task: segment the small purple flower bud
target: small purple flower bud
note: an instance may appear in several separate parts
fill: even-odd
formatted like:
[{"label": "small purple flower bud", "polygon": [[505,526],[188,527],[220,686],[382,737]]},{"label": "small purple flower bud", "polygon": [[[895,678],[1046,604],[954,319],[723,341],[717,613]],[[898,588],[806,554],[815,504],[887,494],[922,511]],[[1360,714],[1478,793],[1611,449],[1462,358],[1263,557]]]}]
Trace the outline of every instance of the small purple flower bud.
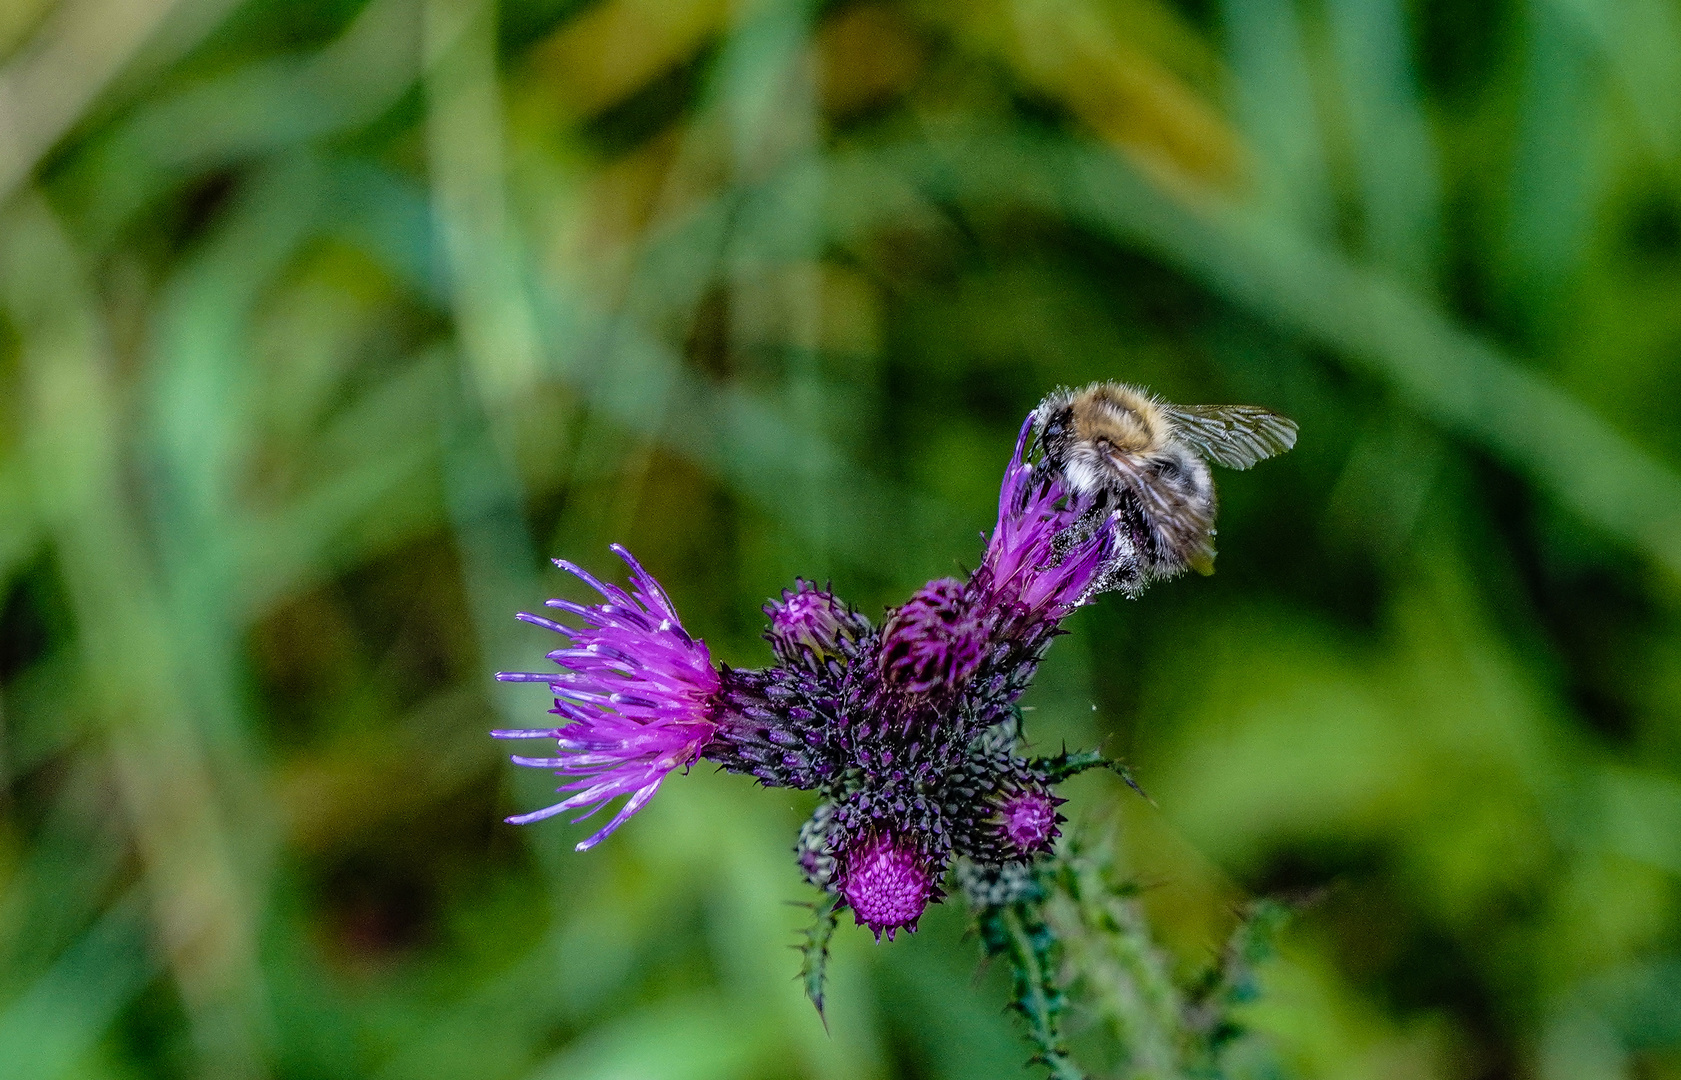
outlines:
[{"label": "small purple flower bud", "polygon": [[1057,826],[1061,819],[1055,808],[1064,801],[1043,790],[1028,788],[1012,792],[1002,800],[999,809],[999,826],[1002,836],[1018,855],[1025,858],[1048,852],[1052,841],[1061,833]]},{"label": "small purple flower bud", "polygon": [[923,856],[914,847],[884,834],[875,834],[865,838],[848,852],[845,862],[842,894],[854,911],[857,924],[869,926],[879,940],[883,932],[892,940],[897,929],[907,926],[913,933],[934,889],[933,877]]},{"label": "small purple flower bud", "polygon": [[763,609],[770,621],[765,636],[779,660],[788,664],[802,663],[809,658],[823,659],[844,656],[846,647],[869,632],[869,622],[829,592],[803,579],[796,579],[795,588],[783,590],[782,599],[768,604]]},{"label": "small purple flower bud", "polygon": [[964,584],[946,577],[926,584],[892,615],[884,629],[881,656],[882,675],[888,682],[912,693],[959,690],[977,670],[986,654],[990,624],[967,597]]}]

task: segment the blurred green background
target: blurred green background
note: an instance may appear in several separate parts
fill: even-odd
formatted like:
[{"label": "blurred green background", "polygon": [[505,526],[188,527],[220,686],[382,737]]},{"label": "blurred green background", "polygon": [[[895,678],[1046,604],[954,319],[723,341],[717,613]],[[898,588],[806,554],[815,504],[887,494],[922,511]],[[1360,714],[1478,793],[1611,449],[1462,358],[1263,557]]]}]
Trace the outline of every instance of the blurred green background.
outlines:
[{"label": "blurred green background", "polygon": [[1081,611],[1031,695],[1033,736],[1102,746],[1132,762],[1155,807],[1097,775],[1070,784],[1075,816],[1114,826],[1161,935],[1187,970],[1206,963],[1245,897],[1319,892],[1287,936],[1249,1020],[1269,1037],[1284,1078],[1650,1080],[1681,1077],[1681,13],[1676,0],[864,0],[0,0],[0,1077],[319,1079],[1017,1077],[1028,1054],[955,903],[893,946],[842,929],[826,1034],[793,979],[803,886],[789,851],[806,799],[698,768],[593,853],[572,853],[585,825],[504,826],[501,815],[542,805],[553,779],[508,765],[486,729],[543,722],[543,690],[491,682],[495,669],[532,669],[553,639],[511,617],[553,595],[583,596],[547,556],[618,574],[609,541],[636,551],[721,660],[765,664],[758,605],[798,574],[825,580],[873,615],[928,578],[974,565],[1020,417],[1053,385],[1121,377],[1178,400],[1262,403],[1301,422],[1295,452],[1222,482],[1221,570]]}]

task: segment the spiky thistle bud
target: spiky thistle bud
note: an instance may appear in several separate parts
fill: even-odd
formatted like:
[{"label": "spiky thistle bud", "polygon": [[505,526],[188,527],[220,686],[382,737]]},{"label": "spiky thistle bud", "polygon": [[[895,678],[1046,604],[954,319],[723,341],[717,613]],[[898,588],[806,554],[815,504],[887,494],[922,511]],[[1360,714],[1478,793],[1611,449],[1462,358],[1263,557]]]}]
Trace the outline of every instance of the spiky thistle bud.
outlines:
[{"label": "spiky thistle bud", "polygon": [[868,836],[846,853],[842,873],[841,893],[853,910],[858,924],[867,926],[879,939],[884,932],[891,942],[897,929],[906,928],[913,932],[935,889],[934,876],[923,853],[904,839],[883,833]]},{"label": "spiky thistle bud", "polygon": [[1054,838],[1060,835],[1059,825],[1064,820],[1055,809],[1065,801],[1043,787],[1031,786],[1010,791],[998,800],[997,824],[1003,841],[1016,859],[1025,861],[1050,852]]},{"label": "spiky thistle bud", "polygon": [[989,620],[968,594],[964,584],[950,577],[928,582],[891,616],[883,630],[880,663],[884,680],[910,694],[955,693],[967,683],[979,667],[989,647]]},{"label": "spiky thistle bud", "polygon": [[851,657],[855,644],[871,632],[870,622],[831,593],[803,579],[796,579],[794,588],[783,590],[781,600],[767,603],[763,609],[769,621],[765,636],[781,664],[820,669],[832,662],[845,662]]},{"label": "spiky thistle bud", "polygon": [[811,817],[801,826],[795,850],[797,862],[802,874],[809,883],[821,889],[831,892],[835,884],[839,863],[833,851],[834,805],[825,801],[819,804]]}]

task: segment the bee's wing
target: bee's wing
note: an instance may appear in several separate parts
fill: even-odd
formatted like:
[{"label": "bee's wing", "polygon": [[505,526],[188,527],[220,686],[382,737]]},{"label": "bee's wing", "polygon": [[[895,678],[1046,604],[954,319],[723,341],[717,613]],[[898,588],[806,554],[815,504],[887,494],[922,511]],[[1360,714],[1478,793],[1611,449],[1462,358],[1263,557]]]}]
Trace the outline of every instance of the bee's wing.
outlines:
[{"label": "bee's wing", "polygon": [[1158,543],[1182,561],[1204,573],[1211,573],[1214,551],[1212,539],[1214,522],[1210,513],[1211,505],[1205,506],[1173,495],[1150,480],[1130,454],[1111,453],[1107,456],[1117,474],[1134,497]]},{"label": "bee's wing", "polygon": [[1247,469],[1259,461],[1291,449],[1296,441],[1298,427],[1294,421],[1265,409],[1253,406],[1168,406],[1166,410],[1174,426],[1178,438],[1216,464],[1235,469]]}]

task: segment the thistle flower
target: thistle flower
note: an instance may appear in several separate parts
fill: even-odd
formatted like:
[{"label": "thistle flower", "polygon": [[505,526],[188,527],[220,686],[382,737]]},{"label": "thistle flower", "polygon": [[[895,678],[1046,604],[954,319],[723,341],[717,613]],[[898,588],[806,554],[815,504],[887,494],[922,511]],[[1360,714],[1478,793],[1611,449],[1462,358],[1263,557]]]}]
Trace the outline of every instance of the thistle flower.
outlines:
[{"label": "thistle flower", "polygon": [[1136,558],[1110,515],[1069,493],[1056,471],[1037,467],[1023,461],[1033,426],[1032,415],[1024,423],[1001,485],[998,517],[974,584],[983,605],[1004,609],[1008,628],[1016,631],[1061,619],[1123,575]]},{"label": "thistle flower", "polygon": [[718,728],[713,716],[721,680],[704,643],[686,633],[671,601],[657,582],[622,546],[612,548],[631,568],[632,591],[601,582],[568,561],[554,562],[602,594],[605,602],[589,606],[555,598],[546,604],[580,618],[582,626],[568,626],[534,614],[520,613],[517,618],[568,637],[570,645],[547,654],[563,670],[549,673],[504,672],[496,676],[500,681],[548,683],[555,695],[553,712],[567,721],[557,728],[492,731],[494,738],[555,738],[563,756],[550,758],[514,756],[513,762],[579,778],[557,789],[571,794],[552,806],[506,819],[519,825],[587,806],[582,821],[622,794],[630,796],[604,828],[576,846],[581,851],[595,846],[647,803],[671,771],[694,763]]},{"label": "thistle flower", "polygon": [[[769,787],[816,790],[819,802],[793,848],[800,872],[826,896],[812,907],[818,919],[802,946],[801,979],[821,1013],[828,940],[846,907],[879,938],[915,928],[928,905],[941,902],[948,867],[974,908],[987,951],[1012,957],[1018,1008],[1029,1018],[1044,1061],[1063,1076],[1054,934],[1035,912],[1052,880],[1043,867],[1063,822],[1054,785],[1090,767],[1126,768],[1092,750],[1026,757],[1018,702],[1068,614],[1107,590],[1133,595],[1178,569],[1145,524],[1184,520],[1212,535],[1213,486],[1180,484],[1185,476],[1150,458],[1154,488],[1140,490],[1137,470],[1101,483],[1093,462],[1111,461],[1119,441],[1085,432],[1067,391],[1053,396],[1023,423],[1000,487],[998,514],[978,569],[966,580],[932,580],[893,610],[881,630],[828,590],[801,579],[764,607],[774,664],[762,670],[714,668],[705,644],[687,634],[663,589],[621,548],[614,548],[631,567],[631,591],[604,584],[568,563],[556,562],[602,594],[600,605],[548,601],[582,622],[572,627],[527,613],[518,617],[566,636],[571,644],[548,654],[560,672],[499,674],[498,679],[549,683],[562,724],[555,728],[492,732],[499,738],[554,738],[562,756],[512,760],[570,777],[558,804],[507,820],[518,824],[583,807],[585,818],[625,795],[616,816],[578,848],[592,847],[645,805],[671,771],[704,758]],[[1205,466],[1193,451],[1242,468],[1293,443],[1295,425],[1264,410],[1242,407],[1172,409],[1171,463]],[[1095,399],[1129,395],[1138,409],[1168,408],[1136,391],[1098,386],[1081,393]],[[1107,421],[1128,433],[1138,418],[1111,408]]]},{"label": "thistle flower", "polygon": [[867,926],[879,940],[884,932],[890,942],[899,928],[906,928],[913,932],[921,915],[935,891],[934,877],[926,860],[913,844],[887,834],[875,834],[867,837],[847,852],[842,874],[841,892],[854,911],[857,924]]},{"label": "thistle flower", "polygon": [[960,689],[978,669],[988,650],[990,625],[983,613],[968,595],[965,585],[949,577],[928,583],[895,612],[884,629],[880,660],[884,679],[910,693],[923,694]]},{"label": "thistle flower", "polygon": [[763,609],[770,621],[764,636],[782,664],[815,667],[833,660],[844,660],[853,644],[870,632],[869,622],[830,592],[802,579],[796,579],[795,588],[783,590],[781,599],[767,604]]}]

